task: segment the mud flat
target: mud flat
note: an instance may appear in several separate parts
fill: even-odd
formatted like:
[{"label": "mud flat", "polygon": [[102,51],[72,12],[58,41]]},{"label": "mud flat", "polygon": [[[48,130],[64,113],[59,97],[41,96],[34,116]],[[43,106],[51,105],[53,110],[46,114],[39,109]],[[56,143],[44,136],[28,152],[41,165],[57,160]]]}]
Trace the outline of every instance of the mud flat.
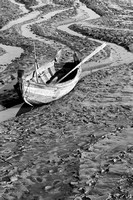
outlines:
[{"label": "mud flat", "polygon": [[1,123],[0,127],[1,137],[1,193],[4,198],[33,199],[31,198],[54,199],[63,198],[67,199],[84,198],[96,199],[101,198],[104,200],[111,196],[116,197],[117,195],[124,196],[128,199],[132,196],[132,165],[131,161],[132,157],[132,110],[132,69],[127,64],[119,67],[115,67],[111,70],[110,68],[92,74],[81,80],[73,91],[62,99],[49,105],[38,108],[28,113],[15,118],[6,122]]},{"label": "mud flat", "polygon": [[115,43],[122,46],[128,50],[129,50],[129,45],[132,44],[133,31],[129,30],[131,29],[126,30],[122,29],[116,29],[116,30],[113,28],[106,28],[106,26],[105,26],[101,28],[100,25],[96,26],[90,25],[86,22],[81,25],[71,25],[69,28],[80,33],[81,33],[86,36],[95,38],[96,39],[100,39],[107,42],[114,43]]},{"label": "mud flat", "polygon": [[[0,196],[2,200],[31,200],[35,199],[40,200],[46,199],[47,200],[106,200],[121,199],[129,200],[133,198],[133,142],[132,138],[133,120],[133,73],[132,54],[120,46],[108,43],[110,47],[114,61],[110,64],[107,64],[106,68],[100,69],[95,68],[96,71],[88,71],[88,76],[81,79],[73,91],[59,100],[44,106],[39,107],[12,119],[0,123]],[[69,42],[65,38],[74,39],[74,45],[76,45],[76,40],[80,41],[77,45],[83,48],[83,38],[73,36],[65,32],[61,45],[67,46],[66,49],[70,51],[71,47]],[[43,29],[42,33],[52,40],[53,36],[52,27],[49,28],[45,21],[43,24],[36,25],[44,29],[47,27],[51,34],[49,37]],[[101,41],[94,38],[90,38],[91,49]],[[37,49],[41,51],[42,46],[41,41],[36,41]],[[59,33],[59,39],[63,36],[62,30],[56,30],[55,35]],[[87,36],[84,41],[84,45],[89,45],[89,39]],[[122,59],[123,55],[127,56],[129,59]],[[104,58],[108,58],[107,53]],[[55,44],[59,45],[58,40]],[[84,53],[88,52],[85,49]]]},{"label": "mud flat", "polygon": [[0,28],[4,27],[2,26],[4,25],[10,21],[11,20],[15,19],[19,17],[22,11],[21,10],[20,8],[19,10],[19,6],[13,3],[15,1],[11,0],[13,1],[7,0],[1,0],[0,3]]},{"label": "mud flat", "polygon": [[[16,50],[11,52],[12,53],[16,52],[17,53],[16,57],[14,53],[14,57],[16,58],[11,64],[9,61],[5,67],[7,69],[1,68],[4,69],[0,76],[1,80],[2,80],[2,84],[6,85],[8,80],[10,81],[10,76],[15,74],[18,68],[22,68],[26,71],[33,70],[34,66],[34,59],[33,44],[32,40],[34,39],[36,44],[36,50],[38,59],[40,64],[46,60],[53,59],[58,49],[63,48],[64,50],[64,59],[66,60],[70,58],[70,56],[72,60],[72,54],[74,50],[81,51],[81,49],[84,49],[81,56],[84,56],[96,48],[99,44],[98,42],[92,42],[86,38],[83,42],[81,37],[75,37],[75,35],[70,35],[67,33],[59,31],[55,35],[56,27],[60,24],[61,26],[61,21],[65,23],[69,24],[77,14],[73,8],[63,8],[62,6],[58,6],[45,5],[39,15],[39,11],[34,11],[14,21],[10,22],[2,28],[0,35],[2,43],[6,45],[12,45],[14,49],[16,48]],[[38,25],[31,25],[36,22],[36,24],[41,23],[42,20],[43,24],[50,35],[46,35],[45,32],[42,36],[43,31],[39,31],[43,27],[38,28]],[[107,54],[105,53],[99,54],[99,57],[95,57],[95,60],[109,56],[109,50],[107,47]],[[5,94],[5,99],[3,96],[1,104],[5,106],[5,100],[7,97]],[[82,15],[83,10],[81,13],[79,11],[79,16],[83,16]],[[22,55],[18,59],[17,56]],[[2,56],[7,57],[7,54]],[[22,53],[23,49],[25,51]],[[9,58],[5,60],[8,61]],[[77,44],[77,40],[79,41]],[[36,8],[39,9],[39,7]],[[0,86],[3,87],[3,85]],[[13,88],[12,91],[13,93]]]}]

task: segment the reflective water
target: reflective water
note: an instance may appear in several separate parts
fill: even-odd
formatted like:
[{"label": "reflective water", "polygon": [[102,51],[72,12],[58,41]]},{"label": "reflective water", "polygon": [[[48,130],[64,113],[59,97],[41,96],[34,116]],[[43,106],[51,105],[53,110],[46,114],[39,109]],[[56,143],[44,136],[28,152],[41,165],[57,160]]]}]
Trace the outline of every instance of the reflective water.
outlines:
[{"label": "reflective water", "polygon": [[[20,56],[21,54],[22,52],[23,54],[23,49],[22,48],[10,46],[6,45],[0,44],[0,47],[6,51],[6,53],[1,56],[0,57],[0,68],[1,66],[1,65],[5,65],[12,62],[12,58],[13,59]],[[3,69],[4,71],[4,68]]]}]

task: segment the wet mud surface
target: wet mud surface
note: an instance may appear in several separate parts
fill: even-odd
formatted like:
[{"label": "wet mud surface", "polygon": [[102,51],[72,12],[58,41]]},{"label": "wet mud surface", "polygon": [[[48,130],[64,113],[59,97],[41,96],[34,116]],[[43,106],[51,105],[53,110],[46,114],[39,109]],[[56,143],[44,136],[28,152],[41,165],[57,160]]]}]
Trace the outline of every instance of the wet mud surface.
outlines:
[{"label": "wet mud surface", "polygon": [[19,7],[15,5],[11,2],[7,0],[1,0],[0,5],[0,28],[12,19],[13,19],[17,18],[20,14],[21,10],[19,10]]},{"label": "wet mud surface", "polygon": [[90,75],[81,80],[72,92],[58,101],[35,109],[28,113],[15,118],[6,122],[1,123],[0,127],[1,139],[0,149],[1,181],[0,185],[2,198],[7,199],[84,199],[132,199],[133,170],[132,155],[132,150],[133,146],[132,137],[133,118],[132,113],[132,100],[133,96],[132,89],[132,78],[133,71],[128,65],[124,65],[111,69],[101,70]]},{"label": "wet mud surface", "polygon": [[90,26],[86,23],[82,25],[71,25],[70,27],[71,29],[89,37],[92,37],[96,39],[102,39],[100,40],[104,41],[117,44],[122,46],[128,50],[129,50],[129,45],[133,43],[132,42],[133,32],[132,32],[129,30],[123,30],[125,29],[120,30],[116,30],[113,28],[109,29],[104,26],[104,28],[101,28],[99,24],[98,26],[100,27],[91,27],[91,24]]},{"label": "wet mud surface", "polygon": [[[28,112],[5,122],[0,123],[0,200],[98,200],[128,200],[133,199],[133,141],[132,139],[133,129],[133,63],[116,65],[115,63],[110,66],[107,65],[106,69],[102,69],[91,73],[81,79],[76,86],[73,91],[59,100],[49,104],[32,109]],[[49,61],[56,52],[57,47],[65,47],[64,60],[73,55],[71,50],[85,47],[82,56],[93,49],[99,44],[95,41],[90,41],[90,47],[88,38],[82,39],[79,37],[69,35],[58,30],[55,31],[53,24],[55,19],[51,23],[49,20],[49,27],[46,22],[32,27],[37,35],[38,26],[43,29],[42,35],[50,39],[55,38],[54,46],[45,45],[36,40],[36,46],[40,62],[47,58]],[[8,70],[4,71],[1,77],[8,72],[8,76],[13,79],[12,75],[19,65],[24,67],[27,71],[32,69],[31,63],[33,63],[33,47],[29,40],[19,35],[15,28],[5,31],[5,37],[0,33],[3,40],[10,44],[23,46],[25,51],[21,58],[16,60],[16,65],[10,64]],[[3,102],[5,107],[9,105],[12,100],[19,101],[17,94],[13,90],[9,91],[0,94],[0,102]],[[110,48],[106,48],[106,53],[99,54],[97,58],[101,59],[106,58],[110,55]],[[16,33],[12,42],[9,36],[13,35]],[[47,26],[48,31],[44,32]],[[45,58],[42,56],[46,53]],[[56,25],[59,23],[57,19]],[[25,67],[22,63],[26,63]],[[18,30],[21,27],[17,26]]]},{"label": "wet mud surface", "polygon": [[[66,7],[63,5],[57,5],[56,6],[48,5],[41,7],[36,9],[41,12],[39,19],[43,16],[45,20],[45,15],[58,9],[65,9],[59,14],[55,14],[54,16],[40,24],[36,23],[29,27],[31,31],[43,40],[44,37],[44,43],[36,38],[35,42],[38,61],[40,65],[44,62],[52,60],[56,53],[58,49],[62,48],[64,52],[63,53],[63,61],[67,61],[67,60],[72,58],[73,51],[77,51],[80,55],[80,59],[86,56],[96,48],[100,44],[95,41],[91,41],[87,38],[83,39],[77,36],[74,36],[62,31],[56,29],[58,26],[65,23],[70,23],[73,17],[77,15],[76,10],[72,8],[68,8],[65,12]],[[12,63],[8,64],[6,68],[0,75],[0,87],[4,86],[12,81],[12,76],[16,76],[17,69],[24,69],[26,73],[27,73],[34,69],[34,57],[33,42],[30,37],[25,37],[20,33],[22,32],[21,27],[24,24],[32,22],[34,20],[28,20],[28,22],[24,22],[19,24],[16,24],[10,28],[6,30],[0,32],[0,37],[3,44],[20,47],[25,51],[21,54],[20,58],[16,58]],[[0,97],[0,102],[3,106],[10,107],[7,105],[13,106],[19,101],[13,87],[10,91],[6,90]],[[106,47],[104,52],[100,52],[89,61],[95,61],[108,58],[110,55],[110,48]],[[45,43],[45,40],[50,40],[49,44]],[[14,97],[18,99],[14,101]],[[7,98],[8,95],[8,100]],[[9,103],[10,100],[10,105]]]}]

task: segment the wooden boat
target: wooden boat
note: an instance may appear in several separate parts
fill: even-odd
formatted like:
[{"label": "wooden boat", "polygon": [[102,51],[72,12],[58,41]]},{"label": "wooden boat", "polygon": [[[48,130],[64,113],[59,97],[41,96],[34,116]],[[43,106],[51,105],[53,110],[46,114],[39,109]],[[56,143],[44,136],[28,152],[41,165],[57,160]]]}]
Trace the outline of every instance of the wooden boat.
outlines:
[{"label": "wooden boat", "polygon": [[25,102],[31,105],[38,104],[42,104],[51,102],[58,99],[62,97],[71,91],[75,86],[79,80],[81,73],[81,67],[77,69],[76,72],[75,76],[71,79],[65,82],[53,84],[47,84],[37,83],[31,80],[30,81],[24,80],[22,86],[22,91],[23,91],[22,95]]},{"label": "wooden boat", "polygon": [[63,76],[59,81],[50,83],[51,84],[47,84],[47,81],[53,76],[55,72],[54,65],[54,61],[48,63],[41,67],[38,67],[36,62],[36,70],[33,72],[28,76],[26,78],[22,77],[20,91],[21,89],[22,96],[25,102],[30,105],[39,104],[43,104],[51,102],[56,100],[62,97],[67,94],[74,88],[78,81],[79,81],[82,70],[82,64],[85,62],[102,49],[106,46],[105,42],[104,44],[97,48],[97,49],[84,59],[78,64],[68,73]]}]

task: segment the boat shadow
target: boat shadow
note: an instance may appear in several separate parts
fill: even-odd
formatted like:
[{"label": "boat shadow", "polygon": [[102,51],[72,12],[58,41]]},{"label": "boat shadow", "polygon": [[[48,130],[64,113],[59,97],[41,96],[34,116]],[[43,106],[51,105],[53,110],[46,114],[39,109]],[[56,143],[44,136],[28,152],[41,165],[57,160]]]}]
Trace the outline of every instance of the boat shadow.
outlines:
[{"label": "boat shadow", "polygon": [[29,112],[42,106],[50,104],[50,103],[40,105],[32,106],[29,105],[25,103],[24,102],[16,114],[16,118],[17,117],[25,113]]}]

